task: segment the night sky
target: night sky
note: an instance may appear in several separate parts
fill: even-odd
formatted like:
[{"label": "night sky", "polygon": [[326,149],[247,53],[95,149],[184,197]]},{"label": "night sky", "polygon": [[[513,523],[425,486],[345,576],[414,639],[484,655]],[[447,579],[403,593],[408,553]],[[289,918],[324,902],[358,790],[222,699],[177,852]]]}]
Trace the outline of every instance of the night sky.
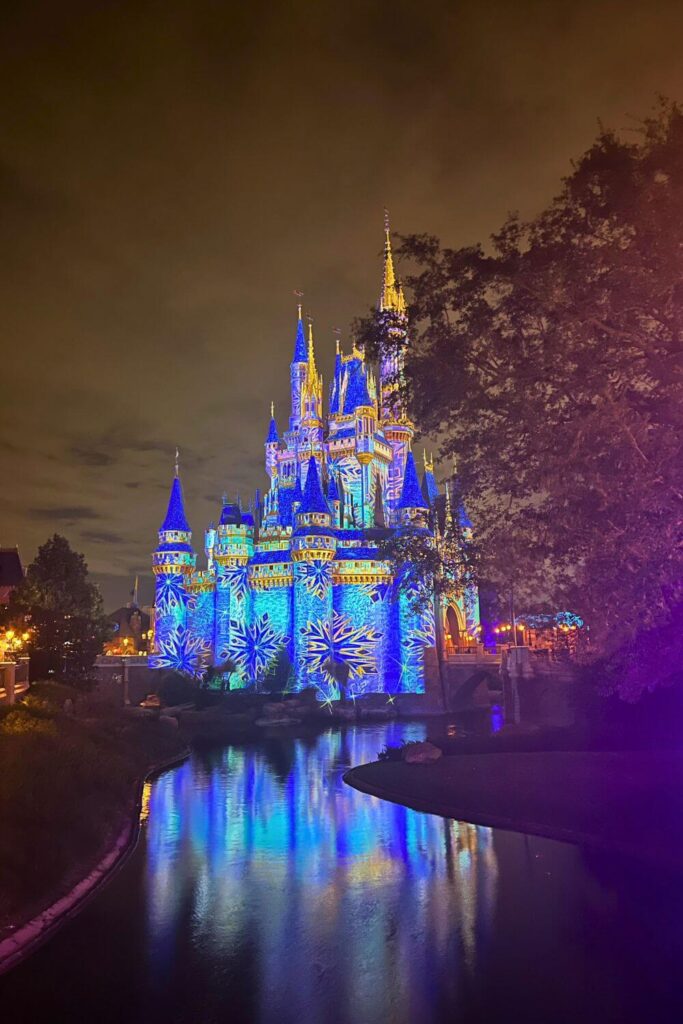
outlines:
[{"label": "night sky", "polygon": [[143,599],[152,598],[150,562],[179,444],[188,513],[198,550],[224,490],[246,496],[265,483],[263,448],[271,398],[285,420],[297,288],[313,318],[318,362],[329,382],[336,326],[347,341],[349,322],[376,300],[379,289],[383,206],[389,207],[395,231],[436,233],[451,246],[485,240],[513,208],[531,216],[557,191],[560,178],[597,133],[597,122],[624,129],[651,107],[658,93],[683,99],[683,4],[658,0],[546,2],[356,2],[232,3],[205,0],[125,3],[64,2],[11,4],[4,12],[0,45],[0,303],[2,330],[0,545],[19,545],[25,564],[50,533],[62,532],[85,554],[110,608],[125,602],[134,574],[141,574]]}]

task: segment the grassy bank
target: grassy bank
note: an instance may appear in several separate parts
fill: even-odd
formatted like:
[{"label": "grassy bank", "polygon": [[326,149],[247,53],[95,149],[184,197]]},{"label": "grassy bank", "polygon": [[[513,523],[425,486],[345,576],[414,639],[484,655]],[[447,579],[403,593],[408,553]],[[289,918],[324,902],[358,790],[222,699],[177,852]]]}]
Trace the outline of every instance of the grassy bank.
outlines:
[{"label": "grassy bank", "polygon": [[[55,684],[38,684],[20,704],[0,710],[0,934],[25,921],[68,892],[96,864],[135,809],[136,782],[155,766],[182,753],[184,744],[175,731],[157,721],[128,719],[119,711]],[[73,709],[64,710],[64,701],[73,700]]]},{"label": "grassy bank", "polygon": [[683,776],[683,751],[656,752],[652,751],[549,751],[539,752],[452,755],[428,765],[411,765],[401,761],[377,762],[355,768],[346,774],[345,780],[360,790],[429,813],[573,842],[593,844],[683,867],[683,796],[680,781]]}]

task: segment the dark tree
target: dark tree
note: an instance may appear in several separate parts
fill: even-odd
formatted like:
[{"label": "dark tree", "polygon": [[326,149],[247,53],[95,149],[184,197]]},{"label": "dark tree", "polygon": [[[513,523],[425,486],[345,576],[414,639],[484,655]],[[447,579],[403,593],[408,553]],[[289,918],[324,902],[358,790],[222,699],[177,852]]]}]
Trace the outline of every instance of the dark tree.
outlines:
[{"label": "dark tree", "polygon": [[97,587],[90,581],[84,557],[72,549],[64,537],[56,534],[39,548],[36,558],[29,566],[24,581],[14,592],[8,614],[12,616],[20,615],[32,626],[33,634],[30,649],[33,675],[51,672],[70,681],[86,681],[90,675],[95,658],[101,652],[103,643],[111,635],[111,628],[103,613],[102,600]]},{"label": "dark tree", "polygon": [[[683,479],[681,404],[681,344],[683,328],[683,115],[677,106],[665,102],[627,141],[605,130],[574,167],[557,198],[529,223],[511,216],[486,250],[480,246],[457,250],[443,248],[433,236],[405,237],[400,254],[418,269],[406,282],[411,290],[412,341],[406,373],[407,392],[420,430],[441,437],[441,457],[456,458],[459,481],[478,540],[480,576],[495,583],[502,594],[514,587],[522,603],[574,610],[589,624],[594,654],[609,658],[625,648],[638,652],[634,637],[651,629],[675,629],[681,606],[681,522]],[[620,692],[629,699],[670,674],[645,656],[641,673],[631,671]],[[366,321],[360,336],[370,351],[388,343],[378,324]]]}]

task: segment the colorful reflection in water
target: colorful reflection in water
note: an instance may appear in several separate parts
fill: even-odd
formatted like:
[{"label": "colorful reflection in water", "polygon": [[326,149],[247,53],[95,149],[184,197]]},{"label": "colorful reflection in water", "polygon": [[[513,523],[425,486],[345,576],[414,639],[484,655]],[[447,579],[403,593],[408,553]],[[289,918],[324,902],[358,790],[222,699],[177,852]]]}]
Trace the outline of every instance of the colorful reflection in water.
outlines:
[{"label": "colorful reflection in water", "polygon": [[424,726],[412,724],[376,729],[351,729],[319,736],[309,742],[272,738],[256,748],[228,747],[200,756],[158,780],[152,788],[147,825],[147,969],[161,990],[178,965],[174,957],[179,929],[190,928],[189,943],[213,963],[229,965],[246,945],[253,949],[258,977],[258,1022],[351,1020],[364,1022],[430,1020],[434,994],[430,979],[438,977],[456,992],[462,971],[474,972],[478,953],[490,932],[496,896],[497,868],[490,830],[421,814],[361,794],[342,783],[347,766],[374,759],[385,741],[424,736]]},{"label": "colorful reflection in water", "polygon": [[683,1008],[678,980],[683,959],[683,883],[664,869],[543,839],[447,821],[373,799],[342,784],[347,766],[373,759],[384,744],[425,735],[424,725],[395,723],[334,730],[309,739],[265,738],[249,747],[232,745],[199,754],[145,788],[141,843],[126,865],[84,910],[36,954],[0,982],[1,1024],[59,1024],[63,1021],[116,1024],[472,1024],[522,1020],[526,1024],[681,1024]]}]

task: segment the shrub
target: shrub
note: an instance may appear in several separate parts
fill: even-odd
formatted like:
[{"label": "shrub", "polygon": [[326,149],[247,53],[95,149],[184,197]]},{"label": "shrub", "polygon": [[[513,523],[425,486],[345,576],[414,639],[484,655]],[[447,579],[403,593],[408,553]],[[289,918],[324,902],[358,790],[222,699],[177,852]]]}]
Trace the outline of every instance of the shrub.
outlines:
[{"label": "shrub", "polygon": [[286,691],[289,687],[291,683],[293,675],[293,667],[285,647],[283,646],[279,650],[268,666],[263,682],[263,690],[268,693],[280,693]]},{"label": "shrub", "polygon": [[406,748],[420,743],[421,741],[412,740],[414,741],[405,741],[398,745],[386,744],[382,751],[378,752],[378,761],[395,762],[403,760],[403,754]]},{"label": "shrub", "polygon": [[189,677],[178,672],[171,671],[163,673],[156,689],[158,695],[165,706],[173,706],[194,701],[197,695],[197,686]]}]

